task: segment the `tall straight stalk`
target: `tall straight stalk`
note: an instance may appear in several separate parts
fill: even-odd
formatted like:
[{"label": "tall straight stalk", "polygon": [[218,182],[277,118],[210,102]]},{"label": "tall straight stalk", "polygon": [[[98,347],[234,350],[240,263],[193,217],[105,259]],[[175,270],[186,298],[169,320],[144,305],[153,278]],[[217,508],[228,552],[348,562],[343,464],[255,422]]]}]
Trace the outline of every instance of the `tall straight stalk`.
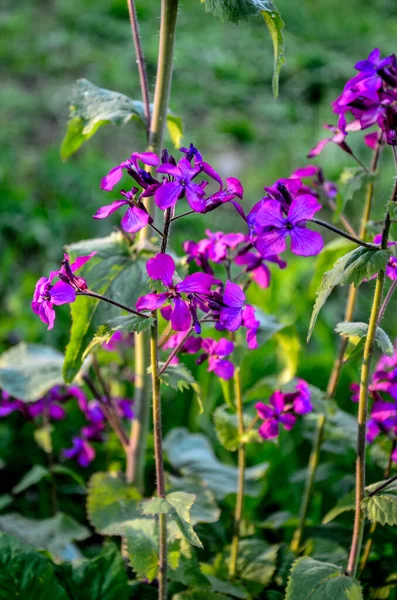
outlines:
[{"label": "tall straight stalk", "polygon": [[246,451],[244,437],[245,429],[244,429],[243,406],[240,367],[236,367],[234,375],[234,384],[236,409],[238,428],[238,432],[240,441],[238,449],[238,484],[235,510],[233,538],[231,545],[231,551],[229,571],[230,577],[235,577],[237,568],[238,551],[239,547],[240,531],[244,501],[245,470],[246,464]]},{"label": "tall straight stalk", "polygon": [[[361,371],[359,395],[357,449],[356,462],[356,488],[355,515],[351,549],[348,562],[347,573],[352,576],[356,575],[361,550],[365,520],[362,508],[362,503],[365,493],[365,469],[366,447],[366,435],[368,404],[368,392],[370,377],[370,369],[379,314],[381,307],[385,276],[385,271],[381,270],[377,277],[368,330],[365,344]],[[391,220],[391,214],[387,211],[383,227],[381,247],[387,249]],[[397,201],[397,180],[396,178],[391,199],[392,203]]]},{"label": "tall straight stalk", "polygon": [[[326,419],[324,415],[320,415],[317,424],[316,431],[308,466],[308,471],[301,503],[299,522],[291,543],[291,550],[295,552],[299,552],[303,537],[307,517],[310,506],[319,461],[322,442],[326,424]],[[331,371],[327,387],[327,395],[329,399],[334,398],[343,367],[343,362],[348,342],[348,338],[342,338],[339,345],[339,349]],[[365,239],[367,225],[370,218],[373,201],[374,191],[374,181],[370,180],[367,184],[365,202],[360,225],[359,236],[360,239]],[[349,322],[353,320],[357,297],[358,292],[358,288],[351,284],[349,289],[344,318],[344,320]],[[375,148],[372,155],[370,170],[371,176],[376,173],[379,161],[382,145],[382,134],[380,134]]]}]

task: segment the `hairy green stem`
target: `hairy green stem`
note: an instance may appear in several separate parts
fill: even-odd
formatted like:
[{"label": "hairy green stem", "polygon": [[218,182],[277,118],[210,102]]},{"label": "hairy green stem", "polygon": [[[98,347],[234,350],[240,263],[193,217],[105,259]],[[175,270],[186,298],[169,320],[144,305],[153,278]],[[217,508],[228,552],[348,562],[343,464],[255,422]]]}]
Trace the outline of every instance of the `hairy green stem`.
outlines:
[{"label": "hairy green stem", "polygon": [[326,419],[325,415],[322,414],[318,417],[315,437],[308,465],[308,476],[305,483],[305,487],[302,499],[299,522],[297,529],[295,531],[290,547],[292,552],[299,553],[303,537],[306,521],[306,519],[312,497],[318,465],[319,464],[320,452],[323,438]]},{"label": "hairy green stem", "polygon": [[358,245],[374,251],[379,249],[378,245],[366,242],[363,240],[355,237],[333,225],[325,221],[315,218],[309,219],[309,221],[328,229],[333,232],[338,234],[338,235],[347,239]]},{"label": "hairy green stem", "polygon": [[181,349],[184,344],[191,334],[193,330],[193,327],[190,327],[185,334],[178,345],[174,348],[163,365],[159,372],[159,376],[166,371],[167,368],[170,364],[172,360],[178,353]]},{"label": "hairy green stem", "polygon": [[[317,444],[318,439],[323,440],[326,422],[325,417],[319,421],[317,430],[313,445],[305,486],[305,490],[302,500],[299,525],[299,531],[300,543],[302,542],[305,524],[310,505],[313,488],[310,482],[314,482],[318,466],[319,455],[321,450],[321,441],[318,450],[318,461],[311,461],[314,449]],[[340,340],[339,349],[332,368],[328,382],[327,389],[327,395],[331,400],[335,395],[336,391],[343,367],[344,358],[348,343],[348,338],[344,337]],[[368,223],[370,216],[373,202],[374,190],[374,181],[370,180],[367,185],[365,202],[360,225],[359,238],[364,240]],[[344,320],[349,322],[353,320],[358,291],[358,288],[351,284],[349,290],[346,306]],[[380,134],[377,144],[373,152],[371,162],[371,174],[375,174],[378,166],[382,145],[382,135]],[[308,489],[310,494],[305,494]],[[295,551],[299,551],[298,547]]]},{"label": "hairy green stem", "polygon": [[[368,404],[368,391],[370,379],[370,369],[378,320],[380,311],[386,271],[382,270],[378,273],[368,329],[365,344],[361,371],[358,412],[358,426],[356,468],[356,488],[355,515],[351,549],[348,562],[347,573],[352,576],[356,575],[361,550],[365,520],[361,505],[365,494],[365,475],[366,435]],[[391,222],[390,213],[386,212],[382,234],[381,249],[387,249]],[[390,202],[397,202],[397,180],[396,178]]]},{"label": "hairy green stem", "polygon": [[238,450],[238,482],[234,521],[233,536],[231,546],[231,550],[229,570],[229,574],[232,578],[236,576],[239,545],[240,533],[244,502],[245,469],[246,465],[246,452],[244,436],[245,431],[244,426],[242,392],[240,367],[235,367],[234,380],[235,400],[238,428],[238,434],[240,440]]},{"label": "hairy green stem", "polygon": [[105,302],[113,305],[125,311],[145,319],[149,318],[148,316],[122,304],[109,298],[89,290],[82,291],[76,292],[76,296],[88,296]]},{"label": "hairy green stem", "polygon": [[[150,345],[151,372],[152,382],[152,396],[153,426],[155,457],[157,493],[159,497],[165,497],[165,486],[163,456],[162,437],[161,404],[159,367],[158,362],[158,326],[156,313],[154,311],[153,316],[155,320],[151,328]],[[167,600],[167,526],[165,513],[158,516],[159,524],[159,570],[158,574],[159,590],[158,600]]]}]

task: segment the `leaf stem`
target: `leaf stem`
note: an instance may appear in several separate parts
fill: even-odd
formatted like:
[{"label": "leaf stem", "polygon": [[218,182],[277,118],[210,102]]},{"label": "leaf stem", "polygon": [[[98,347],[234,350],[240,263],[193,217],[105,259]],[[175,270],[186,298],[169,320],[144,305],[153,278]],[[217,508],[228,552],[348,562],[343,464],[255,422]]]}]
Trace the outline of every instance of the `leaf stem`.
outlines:
[{"label": "leaf stem", "polygon": [[164,220],[164,224],[162,238],[161,251],[160,249],[161,254],[166,253],[169,236],[170,230],[171,221],[172,213],[173,208],[169,208],[165,210]]},{"label": "leaf stem", "polygon": [[134,0],[127,0],[132,33],[135,50],[141,90],[144,110],[147,126],[147,130],[148,136],[150,129],[150,105],[148,81],[142,45],[140,36],[139,25],[136,11],[135,2]]},{"label": "leaf stem", "polygon": [[[164,465],[163,460],[162,433],[161,408],[160,377],[158,362],[158,324],[156,312],[153,311],[154,323],[151,327],[150,344],[151,375],[152,379],[152,395],[153,427],[155,456],[157,493],[159,497],[165,497]],[[159,600],[167,600],[167,527],[165,514],[158,515],[159,523],[159,572],[158,576],[159,588]]]},{"label": "leaf stem", "polygon": [[240,440],[238,451],[238,482],[234,521],[233,536],[231,546],[231,552],[229,570],[229,574],[232,579],[236,576],[241,524],[244,502],[245,469],[246,465],[246,452],[245,443],[243,439],[245,434],[243,412],[243,405],[241,381],[241,374],[240,367],[235,367],[234,378],[235,400],[238,426],[238,432]]},{"label": "leaf stem", "polygon": [[379,250],[379,246],[375,244],[366,242],[365,241],[355,237],[346,232],[327,222],[316,218],[311,218],[309,221],[328,229],[336,233],[340,236],[345,238],[355,243],[356,244],[364,247],[371,250]]},{"label": "leaf stem", "polygon": [[89,290],[84,290],[86,291],[76,292],[76,295],[81,296],[87,296],[92,297],[110,304],[137,316],[147,319],[150,318],[149,316],[134,310],[113,300],[109,298]]},{"label": "leaf stem", "polygon": [[325,414],[320,414],[317,421],[316,432],[310,457],[308,465],[308,473],[305,484],[305,488],[302,500],[300,513],[299,524],[294,533],[290,548],[292,552],[297,553],[299,552],[301,545],[306,522],[306,519],[310,504],[313,492],[317,470],[319,462],[321,447],[323,439],[326,419]]},{"label": "leaf stem", "polygon": [[374,490],[370,493],[369,492],[368,497],[371,497],[384,490],[385,489],[395,481],[397,480],[397,475],[395,475],[384,482]]},{"label": "leaf stem", "polygon": [[171,219],[171,223],[172,222],[179,219],[184,217],[195,213],[197,211],[191,210],[189,211],[188,211],[179,215],[175,216]]},{"label": "leaf stem", "polygon": [[190,327],[189,329],[178,345],[174,348],[170,354],[162,367],[159,372],[159,376],[160,376],[165,372],[172,360],[177,354],[179,352],[183,345],[191,334],[193,330],[193,327]]}]

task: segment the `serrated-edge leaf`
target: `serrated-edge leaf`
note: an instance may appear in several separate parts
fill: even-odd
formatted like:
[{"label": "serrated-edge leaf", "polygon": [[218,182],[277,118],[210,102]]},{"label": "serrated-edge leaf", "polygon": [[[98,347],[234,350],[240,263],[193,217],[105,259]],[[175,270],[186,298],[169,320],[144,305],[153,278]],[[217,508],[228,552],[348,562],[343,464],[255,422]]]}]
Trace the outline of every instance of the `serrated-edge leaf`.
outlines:
[{"label": "serrated-edge leaf", "polygon": [[[334,330],[342,336],[362,338],[367,336],[369,324],[362,322],[349,322],[345,321],[337,324]],[[394,352],[394,347],[387,333],[382,328],[376,327],[375,340],[381,352],[389,356],[392,356]]]},{"label": "serrated-edge leaf", "polygon": [[376,494],[368,498],[363,499],[362,506],[368,519],[373,523],[379,523],[382,525],[397,525],[397,497],[394,495],[386,493]]}]

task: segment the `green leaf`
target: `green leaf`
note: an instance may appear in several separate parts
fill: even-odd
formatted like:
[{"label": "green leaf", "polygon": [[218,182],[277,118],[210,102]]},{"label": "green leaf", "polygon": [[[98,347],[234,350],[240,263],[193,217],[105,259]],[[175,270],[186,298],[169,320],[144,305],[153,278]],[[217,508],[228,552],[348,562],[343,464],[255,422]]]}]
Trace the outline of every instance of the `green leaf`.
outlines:
[{"label": "green leaf", "polygon": [[240,541],[238,558],[237,563],[237,568],[240,578],[257,582],[264,586],[268,585],[274,574],[276,569],[276,563],[279,545],[270,545],[259,539],[244,539]]},{"label": "green leaf", "polygon": [[130,596],[130,591],[126,572],[123,559],[119,551],[115,545],[109,543],[99,555],[94,558],[85,561],[75,567],[68,565],[61,572],[60,580],[63,580],[65,589],[69,592],[71,600],[127,600]]},{"label": "green leaf", "polygon": [[314,294],[320,285],[325,272],[331,270],[333,266],[339,258],[341,258],[356,247],[353,243],[342,237],[337,237],[330,242],[326,244],[320,254],[316,257],[314,274],[310,286],[310,294]]},{"label": "green leaf", "polygon": [[348,511],[353,511],[355,507],[355,495],[354,491],[341,498],[334,507],[324,516],[322,523],[324,524],[328,524],[341,514]]},{"label": "green leaf", "polygon": [[363,599],[360,583],[355,579],[347,576],[335,565],[318,561],[308,557],[304,557],[296,560],[292,567],[286,590],[285,600],[325,600],[359,600]]},{"label": "green leaf", "polygon": [[[78,79],[72,89],[69,107],[69,119],[67,131],[61,145],[61,157],[64,161],[77,151],[84,142],[92,137],[100,127],[107,124],[124,125],[132,119],[136,119],[146,127],[146,120],[142,101],[133,100],[127,96],[118,92],[98,87],[86,79]],[[182,119],[174,115],[169,111],[167,118],[167,125],[172,142],[179,148],[183,132]]]},{"label": "green leaf", "polygon": [[[226,495],[237,492],[237,467],[224,464],[217,459],[206,437],[200,434],[191,434],[186,428],[175,428],[167,434],[164,443],[164,448],[174,469],[181,471],[185,475],[194,475],[205,481],[217,499],[223,499]],[[262,487],[264,475],[268,467],[267,463],[246,469],[246,486],[245,493],[249,496],[255,496],[259,494]]]},{"label": "green leaf", "polygon": [[279,331],[285,328],[285,324],[280,323],[277,318],[270,314],[265,313],[263,310],[256,306],[254,306],[255,310],[255,317],[260,323],[257,333],[258,346],[261,347]]},{"label": "green leaf", "polygon": [[287,327],[281,332],[277,333],[276,337],[278,358],[283,367],[283,368],[277,378],[279,386],[288,383],[296,375],[298,367],[299,357],[301,349],[301,345],[298,332],[295,325],[292,325]]},{"label": "green leaf", "polygon": [[285,24],[279,11],[276,8],[272,10],[261,10],[261,13],[264,19],[271,37],[274,51],[274,64],[272,84],[274,97],[277,98],[279,93],[279,76],[281,68],[286,61],[284,56],[285,48],[283,33],[283,31]]},{"label": "green leaf", "polygon": [[3,494],[1,495],[0,496],[0,511],[2,511],[3,510],[13,502],[13,499],[11,495],[9,494]]},{"label": "green leaf", "polygon": [[32,486],[38,483],[43,479],[48,477],[50,474],[49,470],[41,465],[35,465],[24,475],[17,485],[12,488],[12,494],[18,494]]},{"label": "green leaf", "polygon": [[249,597],[248,593],[241,587],[231,583],[228,581],[223,581],[211,575],[206,575],[207,579],[210,581],[212,589],[216,592],[227,594],[239,599],[244,600]]},{"label": "green leaf", "polygon": [[191,523],[193,526],[198,523],[214,523],[218,521],[220,516],[220,509],[216,502],[214,494],[204,482],[195,476],[180,478],[169,475],[168,479],[171,485],[171,491],[182,491],[196,496],[196,499],[191,509],[190,515]]},{"label": "green leaf", "polygon": [[48,550],[55,558],[62,558],[64,552],[72,541],[77,540],[83,540],[87,538],[91,535],[88,529],[78,523],[71,517],[63,513],[58,513],[53,517],[47,519],[39,520],[31,519],[20,515],[16,513],[10,513],[5,515],[0,516],[0,531],[14,536],[22,542],[30,544],[36,548]]},{"label": "green leaf", "polygon": [[[223,447],[230,451],[235,451],[238,449],[240,442],[240,437],[238,431],[237,416],[235,412],[232,413],[227,405],[221,405],[214,411],[214,422],[216,434],[219,441]],[[256,430],[252,429],[249,433],[244,436],[244,442],[249,443],[260,439]],[[252,420],[250,416],[244,413],[243,417],[245,429],[248,428]]]},{"label": "green leaf", "polygon": [[63,361],[63,355],[54,349],[48,346],[36,344],[26,344],[22,342],[3,353],[0,357],[0,388],[6,391],[12,396],[26,402],[34,402],[46,394],[52,387],[63,383],[62,371]]},{"label": "green leaf", "polygon": [[[89,286],[92,291],[109,297],[127,306],[134,307],[137,299],[146,285],[147,276],[144,261],[136,258],[121,233],[114,233],[107,237],[80,242],[71,245],[67,249],[73,260],[76,256],[86,255],[95,250],[97,254],[83,266],[78,274],[88,280]],[[66,351],[63,373],[66,382],[71,383],[81,367],[84,353],[94,336],[97,328],[112,318],[120,316],[120,310],[96,299],[80,295],[71,306],[72,324],[69,341]]]},{"label": "green leaf", "polygon": [[[160,381],[171,388],[182,392],[187,389],[192,388],[195,393],[200,409],[200,414],[203,413],[203,406],[200,387],[191,372],[183,363],[181,363],[174,365],[172,364],[168,365],[167,369],[160,375]],[[159,361],[159,368],[161,369],[165,363]],[[151,372],[151,368],[149,368],[147,372]]]},{"label": "green leaf", "polygon": [[338,194],[336,199],[337,209],[335,213],[335,219],[337,220],[342,213],[343,213],[347,203],[351,201],[356,193],[362,190],[369,180],[373,175],[369,173],[360,167],[349,167],[343,169],[338,181]]},{"label": "green leaf", "polygon": [[362,506],[368,519],[373,523],[379,523],[382,525],[388,524],[389,525],[393,525],[397,524],[397,496],[387,493],[380,494],[377,494],[363,500]]},{"label": "green leaf", "polygon": [[180,545],[181,546],[179,559],[176,568],[169,572],[169,576],[171,580],[182,584],[188,587],[197,588],[209,588],[210,585],[209,580],[201,571],[197,557],[193,547],[184,541],[182,541]]},{"label": "green leaf", "polygon": [[333,540],[316,537],[305,541],[304,548],[304,554],[318,561],[336,564],[341,567],[346,564],[347,556],[347,550],[339,544]]},{"label": "green leaf", "polygon": [[316,293],[317,297],[314,305],[308,333],[307,341],[311,340],[310,339],[319,313],[335,286],[338,285],[342,286],[351,283],[357,286],[365,279],[369,279],[381,270],[385,268],[389,258],[389,253],[384,250],[371,250],[360,246],[337,260],[332,270],[325,272],[321,284]]},{"label": "green leaf", "polygon": [[94,474],[91,478],[88,486],[87,511],[89,521],[96,530],[103,535],[123,535],[125,522],[134,519],[139,515],[138,502],[141,498],[140,493],[131,485],[126,483],[125,479],[110,473],[103,473],[99,472]]},{"label": "green leaf", "polygon": [[[357,338],[361,339],[367,336],[368,328],[368,324],[363,322],[347,322],[345,321],[337,324],[335,331],[343,336]],[[392,356],[394,352],[393,345],[389,337],[383,329],[379,327],[376,327],[375,341],[382,353]]]},{"label": "green leaf", "polygon": [[207,590],[186,590],[188,591],[181,592],[173,595],[172,600],[232,600],[230,596],[226,596],[226,595],[214,592]]},{"label": "green leaf", "polygon": [[68,600],[68,596],[56,580],[53,566],[48,558],[40,554],[25,543],[21,543],[13,537],[0,533],[0,600]]},{"label": "green leaf", "polygon": [[93,338],[84,351],[82,358],[84,360],[87,355],[97,346],[109,341],[116,331],[120,331],[128,333],[134,333],[132,332],[140,333],[149,329],[155,320],[151,317],[147,318],[131,314],[127,316],[120,316],[110,320],[103,325],[100,325]]},{"label": "green leaf", "polygon": [[142,505],[142,515],[153,515],[165,514],[176,523],[185,540],[195,547],[203,548],[202,544],[197,535],[194,531],[191,522],[190,511],[196,498],[195,494],[191,494],[180,491],[167,494],[165,498],[153,498]]}]

